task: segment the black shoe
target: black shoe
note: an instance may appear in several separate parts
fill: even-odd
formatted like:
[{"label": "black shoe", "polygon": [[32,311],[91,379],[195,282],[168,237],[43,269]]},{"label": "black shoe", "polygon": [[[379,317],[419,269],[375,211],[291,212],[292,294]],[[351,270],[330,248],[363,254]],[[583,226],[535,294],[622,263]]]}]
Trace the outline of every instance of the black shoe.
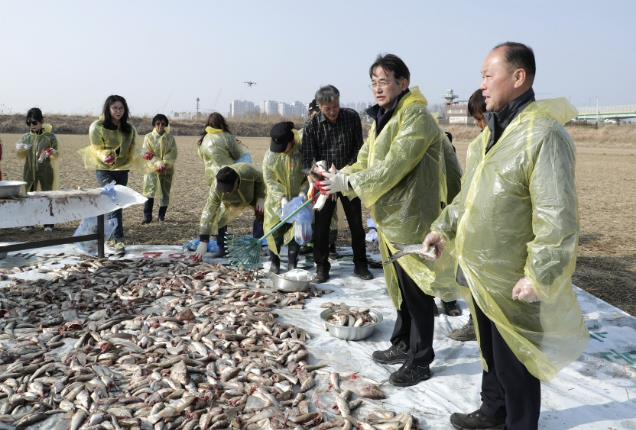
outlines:
[{"label": "black shoe", "polygon": [[316,283],[323,283],[327,281],[330,277],[328,272],[322,271],[317,271],[315,277],[314,275],[313,282]]},{"label": "black shoe", "polygon": [[159,207],[158,218],[160,222],[164,222],[165,221],[165,217],[167,210],[167,206],[161,206]]},{"label": "black shoe", "polygon": [[293,241],[288,244],[288,263],[287,270],[289,271],[294,269],[297,267],[298,259],[298,248],[299,248],[295,241]]},{"label": "black shoe", "polygon": [[473,323],[472,324],[472,319],[468,319],[470,320],[464,326],[449,333],[448,337],[454,340],[463,342],[468,341],[476,341],[476,335]]},{"label": "black shoe", "polygon": [[145,201],[143,210],[144,218],[141,224],[147,224],[151,222],[152,216],[152,211],[154,202],[154,198],[147,198],[146,203]]},{"label": "black shoe", "polygon": [[404,363],[399,369],[391,374],[389,380],[390,383],[395,386],[403,387],[415,385],[420,382],[429,379],[431,376],[429,365],[425,364]]},{"label": "black shoe", "polygon": [[452,317],[459,316],[462,314],[462,310],[458,307],[457,303],[458,302],[454,300],[449,302],[442,301],[444,312],[447,315]]},{"label": "black shoe", "polygon": [[368,269],[366,265],[364,266],[359,266],[354,268],[354,274],[359,278],[363,280],[369,280],[373,279],[373,275]]},{"label": "black shoe", "polygon": [[280,272],[280,260],[279,256],[270,250],[269,252],[270,258],[270,266],[269,271],[270,273],[279,274]]},{"label": "black shoe", "polygon": [[372,358],[375,362],[383,364],[398,364],[403,363],[407,360],[408,356],[407,352],[399,345],[393,343],[389,349],[383,350],[374,351],[372,354]]},{"label": "black shoe", "polygon": [[225,244],[226,246],[226,241],[227,227],[222,227],[218,229],[218,233],[216,237],[217,244],[219,249],[218,251],[212,254],[212,258],[223,258],[227,256],[226,249]]},{"label": "black shoe", "polygon": [[504,429],[505,422],[505,418],[491,417],[484,415],[479,409],[469,414],[453,413],[450,418],[450,421],[454,428],[459,430],[476,429]]}]

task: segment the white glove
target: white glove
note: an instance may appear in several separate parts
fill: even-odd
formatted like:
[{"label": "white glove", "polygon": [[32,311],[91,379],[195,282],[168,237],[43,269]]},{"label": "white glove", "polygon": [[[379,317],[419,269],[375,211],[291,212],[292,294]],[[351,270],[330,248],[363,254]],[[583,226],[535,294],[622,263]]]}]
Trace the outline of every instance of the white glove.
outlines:
[{"label": "white glove", "polygon": [[208,248],[208,242],[200,241],[195,252],[192,258],[196,261],[202,261],[203,258]]},{"label": "white glove", "polygon": [[287,198],[283,197],[281,200],[280,205],[281,209],[284,209],[285,207],[288,203],[288,202]]},{"label": "white glove", "polygon": [[264,211],[264,205],[265,199],[261,197],[259,198],[258,198],[256,202],[255,211],[258,213],[263,213]]},{"label": "white glove", "polygon": [[329,194],[335,194],[341,192],[345,192],[349,190],[348,175],[338,172],[334,173],[326,172],[323,175],[328,179],[322,180],[322,188]]},{"label": "white glove", "polygon": [[428,260],[433,261],[441,257],[445,248],[445,242],[441,234],[437,232],[433,231],[428,234],[425,238],[423,244],[423,252],[424,258]]},{"label": "white glove", "polygon": [[21,151],[27,151],[31,149],[32,147],[32,145],[31,144],[23,143],[17,143],[16,146],[16,150]]},{"label": "white glove", "polygon": [[512,299],[522,301],[527,303],[531,303],[539,301],[539,298],[531,280],[525,277],[523,277],[516,283],[512,290]]}]

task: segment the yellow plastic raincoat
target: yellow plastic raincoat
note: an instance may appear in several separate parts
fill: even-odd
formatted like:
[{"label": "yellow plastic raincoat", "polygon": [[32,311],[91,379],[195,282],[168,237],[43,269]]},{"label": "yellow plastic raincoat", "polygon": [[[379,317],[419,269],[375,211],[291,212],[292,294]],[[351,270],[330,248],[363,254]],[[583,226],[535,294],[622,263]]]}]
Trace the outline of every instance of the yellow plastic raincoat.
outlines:
[{"label": "yellow plastic raincoat", "polygon": [[[534,376],[542,380],[549,380],[563,367],[577,358],[586,347],[588,335],[571,283],[571,277],[575,267],[578,232],[577,198],[575,188],[575,148],[570,137],[561,125],[576,115],[575,109],[563,98],[530,103],[508,126],[496,144],[486,154],[485,149],[491,133],[487,128],[469,145],[466,170],[460,194],[433,224],[432,229],[456,241],[453,248],[470,290],[465,289],[469,304],[471,295],[480,308],[494,323],[512,351]],[[528,303],[512,300],[512,289],[518,280],[524,276],[531,280],[540,298],[540,302]]]},{"label": "yellow plastic raincoat", "polygon": [[[89,128],[89,139],[90,145],[80,150],[84,163],[86,169],[114,171],[135,170],[139,169],[142,165],[142,160],[141,155],[136,146],[136,139],[137,133],[135,128],[131,124],[131,132],[127,134],[119,130],[111,130],[104,127],[103,118],[101,118],[91,124]],[[106,164],[105,161],[110,156],[114,156],[115,160],[113,164]]]},{"label": "yellow plastic raincoat", "polygon": [[[143,189],[143,195],[148,198],[152,198],[160,194],[162,198],[161,206],[167,206],[169,202],[169,197],[177,154],[177,145],[174,137],[170,132],[170,128],[166,127],[164,134],[159,134],[154,128],[152,132],[145,135],[144,142],[142,146],[142,158],[147,154],[155,155],[149,160],[145,160],[145,171]],[[161,171],[161,166],[165,166],[165,170]]]},{"label": "yellow plastic raincoat", "polygon": [[238,189],[230,193],[221,193],[216,191],[216,185],[210,187],[209,195],[201,216],[199,235],[217,235],[219,227],[224,227],[230,222],[238,217],[243,210],[248,207],[255,207],[258,198],[265,198],[266,190],[261,171],[250,164],[244,163],[236,163],[228,166],[238,173],[240,181]]},{"label": "yellow plastic raincoat", "polygon": [[[58,142],[50,124],[43,124],[41,134],[31,132],[24,134],[17,143],[20,144],[29,145],[29,149],[17,149],[17,156],[25,161],[23,172],[23,180],[27,183],[25,186],[26,191],[36,191],[39,183],[41,191],[50,191],[58,188],[59,170],[58,159],[59,153]],[[48,150],[54,150],[49,157],[44,156],[44,152]]]},{"label": "yellow plastic raincoat", "polygon": [[213,128],[208,126],[205,130],[206,134],[198,148],[198,155],[203,160],[205,168],[205,175],[210,187],[214,187],[216,175],[221,168],[235,163],[244,153],[245,151],[237,141],[233,135],[222,130]]},{"label": "yellow plastic raincoat", "polygon": [[443,141],[443,151],[445,163],[446,179],[446,193],[445,204],[450,204],[455,197],[459,192],[461,188],[461,182],[462,170],[455,152],[453,146],[446,136],[446,137]]},{"label": "yellow plastic raincoat", "polygon": [[[440,203],[446,201],[441,184],[445,182],[445,170],[441,143],[446,138],[427,109],[427,101],[416,86],[400,100],[392,117],[376,137],[375,122],[371,127],[367,140],[359,151],[356,163],[342,169],[349,177],[349,182],[353,190],[370,212],[377,225],[381,252],[384,260],[389,257],[389,252],[396,253],[393,243],[408,244],[422,243],[429,230],[431,222],[437,218],[441,209]],[[399,259],[398,263],[425,293],[438,296],[448,301],[455,299],[456,291],[447,284],[435,283],[434,265],[417,256],[409,255]],[[385,265],[384,270],[388,292],[396,307],[400,308],[402,301],[394,265]],[[446,259],[435,265],[451,264]]]},{"label": "yellow plastic raincoat", "polygon": [[[290,200],[303,191],[307,192],[307,180],[303,170],[301,147],[301,138],[298,130],[293,130],[295,144],[289,154],[267,151],[263,161],[263,176],[267,191],[267,196],[265,201],[264,226],[265,233],[269,232],[280,220],[280,203],[283,198]],[[278,254],[278,250],[273,235],[268,238],[268,246],[271,251]],[[294,237],[294,229],[289,229],[284,237],[284,244],[288,244]]]}]

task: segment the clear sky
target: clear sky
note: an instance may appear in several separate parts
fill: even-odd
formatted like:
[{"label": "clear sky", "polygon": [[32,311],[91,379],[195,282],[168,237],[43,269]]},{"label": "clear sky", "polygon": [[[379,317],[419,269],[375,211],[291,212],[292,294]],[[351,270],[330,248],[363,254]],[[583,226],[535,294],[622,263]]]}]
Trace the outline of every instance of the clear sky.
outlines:
[{"label": "clear sky", "polygon": [[[577,106],[599,104],[636,104],[636,0],[581,1],[425,1],[407,0],[243,1],[139,1],[3,0],[0,4],[0,111],[25,112],[30,106],[39,106],[47,113],[98,113],[107,94],[119,94],[126,97],[133,115],[195,110],[195,98],[201,98],[201,109],[227,112],[231,99],[294,101],[309,102],[318,86],[331,83],[340,89],[342,102],[372,101],[367,70],[378,53],[394,53],[402,57],[412,71],[411,85],[418,85],[432,104],[442,102],[442,95],[449,87],[465,99],[479,86],[482,61],[492,45],[508,40],[526,43],[535,50],[538,71],[534,89],[539,98],[566,96]],[[245,80],[258,82],[248,89]]]}]

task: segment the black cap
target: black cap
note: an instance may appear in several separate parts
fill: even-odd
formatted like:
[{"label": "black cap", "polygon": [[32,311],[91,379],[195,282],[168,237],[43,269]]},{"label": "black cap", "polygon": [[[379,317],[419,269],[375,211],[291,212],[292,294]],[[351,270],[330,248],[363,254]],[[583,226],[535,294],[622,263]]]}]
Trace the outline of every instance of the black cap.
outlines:
[{"label": "black cap", "polygon": [[316,99],[314,99],[309,103],[308,108],[308,112],[310,113],[319,111],[319,107],[316,101]]},{"label": "black cap", "polygon": [[216,191],[222,193],[228,193],[234,191],[234,187],[239,177],[238,173],[230,167],[226,166],[219,170],[219,171],[216,175]]},{"label": "black cap", "polygon": [[287,122],[279,122],[273,126],[270,132],[271,139],[270,150],[275,153],[281,153],[285,151],[289,143],[293,142],[294,138],[293,130],[294,126],[293,122]]}]

